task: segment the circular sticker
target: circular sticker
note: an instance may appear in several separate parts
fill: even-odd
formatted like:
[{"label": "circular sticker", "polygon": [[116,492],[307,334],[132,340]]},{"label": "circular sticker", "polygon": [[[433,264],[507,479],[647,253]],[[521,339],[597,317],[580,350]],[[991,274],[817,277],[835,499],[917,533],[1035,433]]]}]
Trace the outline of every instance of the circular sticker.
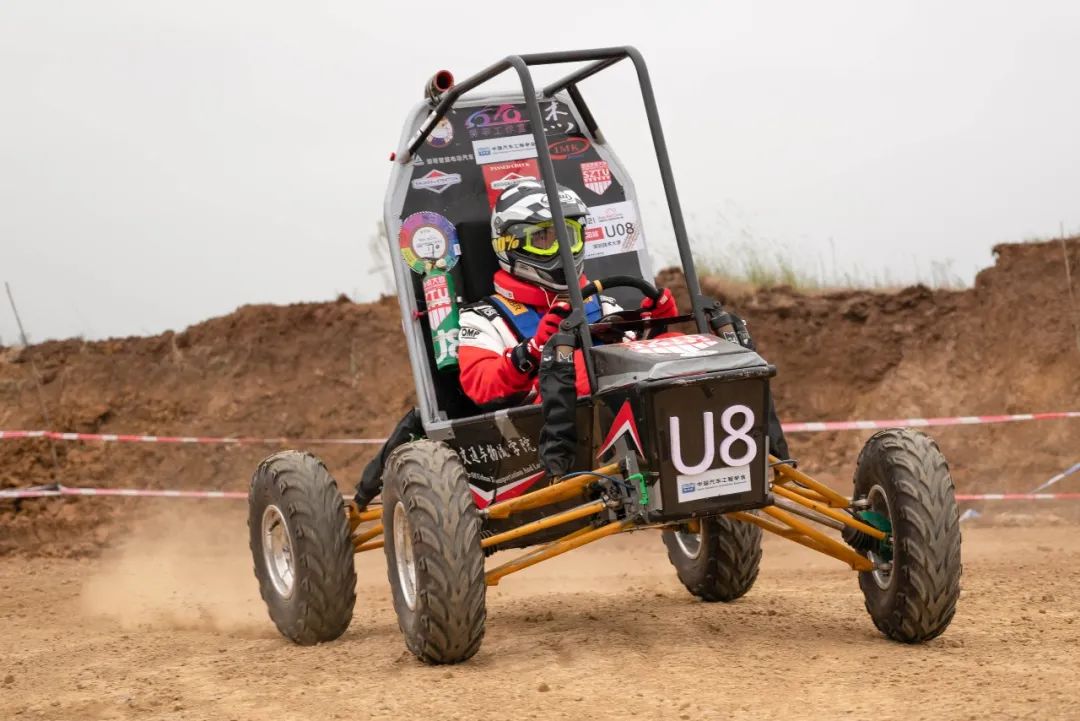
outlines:
[{"label": "circular sticker", "polygon": [[453,125],[447,117],[442,117],[427,137],[426,142],[433,147],[438,148],[446,148],[452,141],[454,136]]},{"label": "circular sticker", "polygon": [[418,273],[424,273],[434,268],[449,269],[456,265],[460,252],[456,230],[453,224],[446,218],[440,214],[428,211],[422,211],[410,215],[403,221],[399,235],[399,244],[402,256],[411,269]]}]

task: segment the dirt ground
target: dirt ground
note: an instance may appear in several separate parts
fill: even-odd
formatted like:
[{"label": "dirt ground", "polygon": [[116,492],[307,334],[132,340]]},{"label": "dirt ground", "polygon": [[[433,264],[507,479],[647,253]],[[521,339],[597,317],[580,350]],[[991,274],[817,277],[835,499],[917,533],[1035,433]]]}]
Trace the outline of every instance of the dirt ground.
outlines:
[{"label": "dirt ground", "polygon": [[1037,516],[1012,515],[1015,526],[965,527],[963,592],[956,619],[944,636],[923,646],[902,646],[880,637],[864,611],[854,575],[836,562],[779,539],[767,539],[762,574],[749,596],[732,604],[705,604],[692,599],[677,582],[654,530],[608,540],[508,578],[489,592],[487,637],[477,658],[456,667],[424,667],[405,650],[393,615],[381,552],[360,557],[357,615],[343,639],[320,647],[296,648],[277,634],[258,598],[246,544],[243,503],[195,502],[182,506],[164,504],[120,545],[95,558],[69,559],[9,556],[0,560],[0,719],[455,719],[950,719],[1080,719],[1080,525],[1044,525]]}]

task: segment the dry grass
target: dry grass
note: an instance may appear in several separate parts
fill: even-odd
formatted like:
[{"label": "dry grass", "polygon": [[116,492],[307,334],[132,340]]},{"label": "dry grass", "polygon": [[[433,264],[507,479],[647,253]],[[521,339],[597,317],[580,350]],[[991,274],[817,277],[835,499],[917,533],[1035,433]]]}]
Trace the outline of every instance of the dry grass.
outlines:
[{"label": "dry grass", "polygon": [[724,247],[692,245],[699,274],[710,275],[729,281],[747,284],[757,288],[786,286],[805,292],[817,292],[841,289],[870,289],[883,291],[894,290],[918,283],[936,289],[959,289],[966,285],[952,269],[952,261],[930,261],[927,269],[916,262],[918,271],[914,279],[893,277],[887,270],[868,271],[856,264],[846,269],[836,262],[835,252],[828,263],[820,252],[814,256],[812,262],[801,261],[781,245],[758,242],[743,241],[725,244]]}]

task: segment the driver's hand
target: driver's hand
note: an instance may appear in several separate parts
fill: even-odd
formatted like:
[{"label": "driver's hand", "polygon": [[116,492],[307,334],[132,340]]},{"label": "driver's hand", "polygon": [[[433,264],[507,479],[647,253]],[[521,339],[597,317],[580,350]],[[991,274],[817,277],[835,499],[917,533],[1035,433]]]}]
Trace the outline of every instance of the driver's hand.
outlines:
[{"label": "driver's hand", "polygon": [[535,357],[539,358],[544,345],[559,329],[559,324],[568,317],[572,309],[569,303],[560,301],[553,304],[546,314],[538,322],[537,330],[530,342],[531,349],[534,350]]},{"label": "driver's hand", "polygon": [[676,302],[670,289],[664,288],[656,300],[647,297],[643,299],[640,307],[644,317],[649,317],[655,319],[671,318],[679,315]]},{"label": "driver's hand", "polygon": [[561,301],[553,304],[544,316],[539,320],[536,332],[532,338],[521,342],[510,351],[509,357],[514,366],[522,373],[532,373],[537,369],[544,345],[559,329],[559,324],[571,313],[571,306],[566,302]]}]

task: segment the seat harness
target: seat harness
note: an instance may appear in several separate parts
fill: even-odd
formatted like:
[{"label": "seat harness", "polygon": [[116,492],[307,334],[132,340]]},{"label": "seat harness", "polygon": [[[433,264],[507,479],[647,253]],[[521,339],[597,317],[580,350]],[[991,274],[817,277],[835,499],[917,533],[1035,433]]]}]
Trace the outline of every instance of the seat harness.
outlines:
[{"label": "seat harness", "polygon": [[[488,296],[488,300],[515,333],[518,341],[532,338],[535,334],[540,321],[544,314],[535,308],[519,302],[511,300],[499,294]],[[598,322],[602,316],[602,306],[598,295],[594,295],[585,300],[584,305],[588,322],[593,323]]]}]

